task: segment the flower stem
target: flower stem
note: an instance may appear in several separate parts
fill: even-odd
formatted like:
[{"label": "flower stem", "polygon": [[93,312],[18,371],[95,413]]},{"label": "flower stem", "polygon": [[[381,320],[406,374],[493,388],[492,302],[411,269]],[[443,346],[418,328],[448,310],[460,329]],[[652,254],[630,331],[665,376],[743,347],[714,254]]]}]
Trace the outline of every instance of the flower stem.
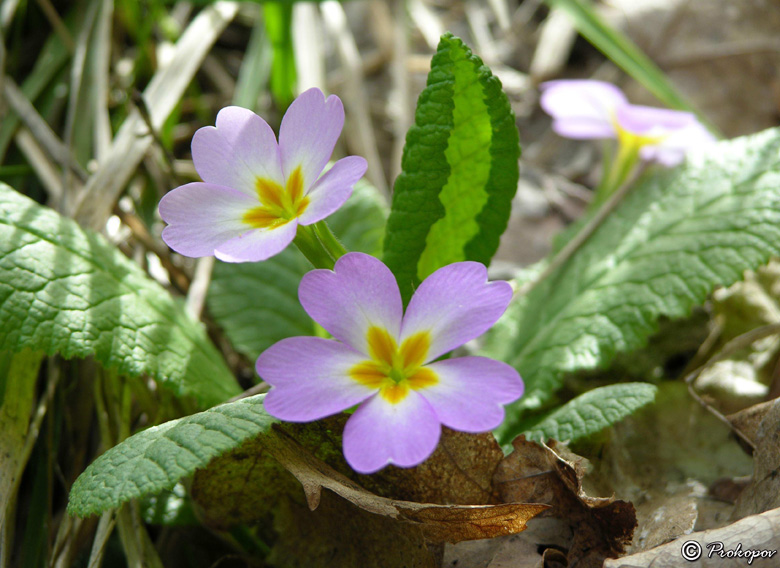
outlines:
[{"label": "flower stem", "polygon": [[314,230],[320,241],[328,251],[335,261],[336,260],[348,252],[342,244],[332,232],[326,222],[323,220],[318,222],[314,226]]},{"label": "flower stem", "polygon": [[641,144],[635,135],[619,139],[617,152],[613,159],[608,162],[608,166],[605,161],[605,169],[603,177],[595,192],[594,198],[590,205],[590,209],[597,209],[619,188],[625,183],[637,162],[639,158],[639,153]]},{"label": "flower stem", "polygon": [[299,225],[296,237],[294,243],[315,268],[321,268],[332,269],[337,259],[346,254],[346,250],[333,234],[327,225],[323,220],[315,224],[307,226]]}]

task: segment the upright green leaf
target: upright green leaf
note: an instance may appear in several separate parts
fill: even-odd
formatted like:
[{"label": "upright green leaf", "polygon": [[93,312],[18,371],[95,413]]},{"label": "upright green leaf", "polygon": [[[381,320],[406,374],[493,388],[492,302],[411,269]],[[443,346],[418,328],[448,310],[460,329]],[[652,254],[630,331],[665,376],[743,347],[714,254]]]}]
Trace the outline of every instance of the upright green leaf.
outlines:
[{"label": "upright green leaf", "polygon": [[474,260],[488,264],[498,247],[500,237],[506,228],[518,180],[519,136],[508,100],[502,91],[500,82],[481,61],[457,38],[445,33],[433,58],[427,86],[418,100],[414,126],[408,132],[402,160],[402,172],[396,181],[384,249],[384,260],[395,274],[405,302],[419,282],[442,265],[464,260]]},{"label": "upright green leaf", "polygon": [[[303,275],[313,267],[295,248],[290,247],[280,254],[260,263],[216,263],[207,300],[209,311],[214,319],[223,329],[235,348],[253,359],[274,343],[286,337],[315,334],[315,329],[312,321],[303,309],[298,299],[298,286]],[[362,180],[356,186],[351,198],[327,220],[335,235],[340,238],[347,249],[377,255],[381,247],[387,207],[381,194],[372,186]]]},{"label": "upright green leaf", "polygon": [[0,349],[19,351],[25,348],[60,354],[67,358],[93,356],[105,366],[131,377],[146,373],[181,396],[193,396],[204,407],[221,402],[240,391],[236,381],[198,322],[189,317],[179,303],[100,235],[82,229],[76,223],[0,184]]},{"label": "upright green leaf", "polygon": [[173,489],[179,480],[193,474],[195,470],[204,467],[214,458],[269,430],[276,420],[266,413],[263,407],[264,395],[258,395],[215,407],[209,410],[147,429],[128,438],[99,457],[81,474],[72,487],[67,512],[82,517],[103,512],[116,507],[128,500]]},{"label": "upright green leaf", "polygon": [[527,439],[542,442],[550,438],[561,441],[570,442],[585,438],[602,430],[616,423],[654,400],[657,390],[654,385],[643,383],[623,383],[597,388],[580,395],[547,416],[525,433]]},{"label": "upright green leaf", "polygon": [[505,442],[524,428],[520,423],[524,410],[541,409],[561,383],[566,373],[606,366],[616,353],[639,348],[657,328],[658,317],[684,317],[717,286],[727,286],[742,278],[744,270],[756,268],[780,252],[780,130],[775,129],[715,145],[703,153],[690,158],[686,166],[644,179],[571,258],[531,291],[522,309],[513,311],[511,317],[517,332],[498,354],[494,337],[490,349],[517,368],[525,380],[527,391],[522,399],[510,407],[500,435]]}]

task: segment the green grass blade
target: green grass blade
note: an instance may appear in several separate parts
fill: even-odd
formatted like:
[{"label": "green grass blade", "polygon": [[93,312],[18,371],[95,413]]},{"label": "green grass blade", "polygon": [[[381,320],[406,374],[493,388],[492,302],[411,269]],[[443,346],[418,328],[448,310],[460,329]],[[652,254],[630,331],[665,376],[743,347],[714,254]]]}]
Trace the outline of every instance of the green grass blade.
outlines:
[{"label": "green grass blade", "polygon": [[269,79],[273,57],[273,51],[267,34],[265,30],[265,24],[262,17],[257,18],[239,72],[233,99],[235,105],[250,109],[255,110],[258,99]]},{"label": "green grass blade", "polygon": [[273,58],[271,72],[271,91],[275,102],[281,110],[285,110],[295,97],[295,90],[297,78],[292,33],[292,3],[275,1],[271,1],[263,3],[263,16],[267,32],[273,47]]}]

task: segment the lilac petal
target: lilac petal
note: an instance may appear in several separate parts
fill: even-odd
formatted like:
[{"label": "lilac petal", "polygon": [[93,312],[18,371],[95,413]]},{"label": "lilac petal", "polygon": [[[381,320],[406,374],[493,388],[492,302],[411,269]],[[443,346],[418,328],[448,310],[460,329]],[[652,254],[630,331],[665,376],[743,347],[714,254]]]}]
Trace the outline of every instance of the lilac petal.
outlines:
[{"label": "lilac petal", "polygon": [[397,338],[400,330],[403,310],[400,294],[395,278],[388,268],[379,260],[367,254],[353,252],[342,256],[336,263],[333,271],[324,269],[313,270],[304,276],[299,287],[299,298],[303,307],[309,315],[335,337],[361,353],[369,354],[367,332],[373,326],[386,329],[393,338]]},{"label": "lilac petal", "polygon": [[503,404],[512,402],[520,397],[524,391],[524,385],[517,371],[506,363],[483,357],[463,357],[431,363],[425,367],[438,374],[439,382],[432,386],[424,388],[418,391],[432,406],[441,422],[448,427],[465,432],[482,432],[491,430],[500,425],[504,417]]},{"label": "lilac petal", "polygon": [[616,137],[616,131],[613,123],[601,120],[578,118],[568,118],[553,121],[552,126],[553,131],[560,136],[567,138],[580,140],[595,139],[607,139]]},{"label": "lilac petal", "polygon": [[316,420],[340,412],[361,402],[377,392],[377,388],[370,388],[349,377],[349,369],[364,361],[364,357],[337,341],[313,337],[294,337],[279,341],[261,354],[256,363],[257,374],[272,386],[264,401],[265,409],[272,415],[282,420],[294,422],[306,422]]},{"label": "lilac petal", "polygon": [[625,95],[615,86],[605,82],[589,80],[562,80],[544,83],[539,87],[542,91],[540,102],[543,109],[554,118],[553,128],[559,135],[576,139],[599,138],[615,138],[614,116],[616,110],[627,103]]},{"label": "lilac petal", "polygon": [[234,189],[205,183],[196,182],[181,186],[167,193],[162,199],[159,205],[159,212],[164,221],[170,224],[162,231],[162,238],[170,248],[183,255],[193,257],[212,256],[217,247],[249,230],[249,226],[242,221],[242,217],[248,209],[257,205],[257,201]]},{"label": "lilac petal", "polygon": [[348,463],[356,472],[366,474],[373,473],[391,463],[401,467],[410,467],[420,464],[432,454],[438,443],[441,431],[441,426],[432,408],[424,398],[414,391],[410,391],[403,400],[394,404],[387,401],[380,395],[375,395],[358,408],[346,423],[343,435],[344,454]]},{"label": "lilac petal", "polygon": [[419,332],[430,332],[431,344],[425,361],[430,361],[480,335],[489,329],[505,311],[512,297],[512,287],[505,281],[487,282],[487,269],[481,263],[468,261],[451,264],[439,269],[428,277],[415,292],[406,310],[401,331],[401,341]]},{"label": "lilac petal", "polygon": [[689,150],[702,148],[716,142],[716,138],[702,125],[698,121],[686,128],[680,129],[668,135],[656,145],[642,147],[639,154],[644,160],[655,161],[667,167],[672,167],[681,163]]},{"label": "lilac petal", "polygon": [[312,187],[330,158],[344,123],[344,112],[342,103],[338,97],[331,95],[327,99],[319,89],[315,88],[306,91],[294,100],[283,118],[280,129],[279,141],[283,170],[288,177],[300,165],[303,176],[303,186],[306,191]]},{"label": "lilac petal", "polygon": [[661,135],[673,131],[689,127],[697,122],[695,115],[689,112],[637,105],[625,105],[617,110],[616,115],[619,126],[632,133],[646,136]]},{"label": "lilac petal", "polygon": [[258,177],[271,180],[284,186],[284,178],[282,174],[280,153],[273,130],[263,119],[247,109],[232,106],[224,108],[217,114],[216,127],[205,127],[198,130],[193,137],[192,144],[193,162],[199,174],[204,181],[238,189],[247,194],[256,197],[255,181]]},{"label": "lilac petal", "polygon": [[314,223],[326,217],[335,211],[350,197],[354,184],[361,179],[367,168],[367,163],[364,158],[356,156],[350,156],[337,161],[316,183],[309,191],[308,195],[310,202],[303,214],[299,218],[300,225],[308,225]]},{"label": "lilac petal", "polygon": [[220,245],[215,251],[215,256],[219,259],[226,262],[255,262],[264,260],[279,253],[291,243],[296,236],[297,228],[297,221],[293,219],[286,223],[272,229],[256,229],[240,235]]}]

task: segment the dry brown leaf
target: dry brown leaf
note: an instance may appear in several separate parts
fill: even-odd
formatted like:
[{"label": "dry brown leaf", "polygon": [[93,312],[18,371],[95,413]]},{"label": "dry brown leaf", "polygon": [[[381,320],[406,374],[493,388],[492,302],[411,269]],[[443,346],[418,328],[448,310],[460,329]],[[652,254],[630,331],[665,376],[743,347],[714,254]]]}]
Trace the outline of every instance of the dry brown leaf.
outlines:
[{"label": "dry brown leaf", "polygon": [[297,481],[266,453],[258,438],[247,441],[238,448],[212,460],[206,468],[196,471],[190,487],[190,494],[198,509],[201,522],[212,529],[225,530],[240,524],[253,524],[258,523],[268,526],[272,524],[276,509],[281,501],[298,492]]},{"label": "dry brown leaf", "polygon": [[726,525],[733,509],[724,492],[717,500],[711,491],[724,489],[724,479],[736,480],[752,472],[752,460],[736,443],[729,429],[696,402],[680,381],[660,384],[655,404],[647,406],[613,427],[603,439],[579,446],[577,450],[592,460],[593,470],[585,479],[586,487],[594,487],[597,494],[615,494],[635,504],[638,526],[627,552],[632,554],[658,546],[695,530],[710,529]]},{"label": "dry brown leaf", "polygon": [[400,468],[391,465],[372,475],[358,475],[351,469],[343,458],[341,436],[348,415],[340,414],[314,423],[298,424],[284,424],[282,428],[314,455],[367,490],[381,496],[399,500],[441,504],[459,504],[480,505],[500,502],[492,487],[492,478],[498,464],[504,456],[492,433],[468,434],[443,428],[439,444],[433,454],[419,466],[412,468]]},{"label": "dry brown leaf", "polygon": [[358,568],[374,567],[379,568],[438,568],[441,564],[441,546],[428,544],[419,530],[406,523],[401,523],[391,518],[373,514],[362,510],[330,491],[324,491],[318,510],[310,511],[306,504],[292,499],[283,501],[276,512],[273,526],[277,534],[270,554],[267,559],[269,565],[276,566]]},{"label": "dry brown leaf", "polygon": [[488,538],[520,532],[525,529],[526,522],[549,507],[545,504],[507,503],[500,505],[439,505],[397,500],[378,496],[367,491],[323,462],[315,458],[287,434],[277,429],[263,439],[265,450],[298,479],[303,487],[309,507],[314,511],[320,503],[322,487],[328,489],[366,511],[416,525],[431,542],[458,542],[464,540]]},{"label": "dry brown leaf", "polygon": [[492,478],[499,463],[504,456],[492,433],[468,434],[443,428],[441,439],[434,454],[419,466],[412,468],[389,467],[371,476],[358,476],[359,483],[368,490],[383,496],[401,500],[442,504],[478,505],[499,503],[498,494],[492,490]]},{"label": "dry brown leaf", "polygon": [[726,416],[733,426],[740,431],[755,444],[761,423],[774,404],[774,400],[764,402],[751,406],[733,414]]},{"label": "dry brown leaf", "polygon": [[[731,525],[715,529],[684,535],[669,543],[634,555],[606,561],[603,568],[680,568],[692,566],[704,568],[742,568],[749,565],[762,567],[777,566],[780,562],[777,551],[780,547],[780,508],[758,515],[750,516]],[[756,558],[750,563],[745,556],[746,551],[764,551],[765,556]],[[701,558],[689,560],[683,557],[683,549],[690,556],[700,550]],[[734,555],[738,550],[743,556]],[[732,557],[728,557],[728,551],[732,551]]]},{"label": "dry brown leaf", "polygon": [[780,478],[777,474],[780,469],[780,400],[774,400],[769,410],[761,421],[755,436],[756,449],[754,453],[755,462],[753,476],[751,481],[738,498],[732,518],[737,519],[780,507]]},{"label": "dry brown leaf", "polygon": [[512,501],[548,503],[552,508],[543,515],[559,518],[570,527],[572,535],[568,553],[568,564],[584,567],[600,567],[605,558],[616,557],[623,552],[630,541],[637,523],[633,504],[611,498],[597,498],[586,495],[582,488],[586,460],[572,453],[562,445],[551,442],[550,447],[537,445],[521,436],[513,443],[515,451],[501,462],[493,482],[500,492],[503,500]]}]

